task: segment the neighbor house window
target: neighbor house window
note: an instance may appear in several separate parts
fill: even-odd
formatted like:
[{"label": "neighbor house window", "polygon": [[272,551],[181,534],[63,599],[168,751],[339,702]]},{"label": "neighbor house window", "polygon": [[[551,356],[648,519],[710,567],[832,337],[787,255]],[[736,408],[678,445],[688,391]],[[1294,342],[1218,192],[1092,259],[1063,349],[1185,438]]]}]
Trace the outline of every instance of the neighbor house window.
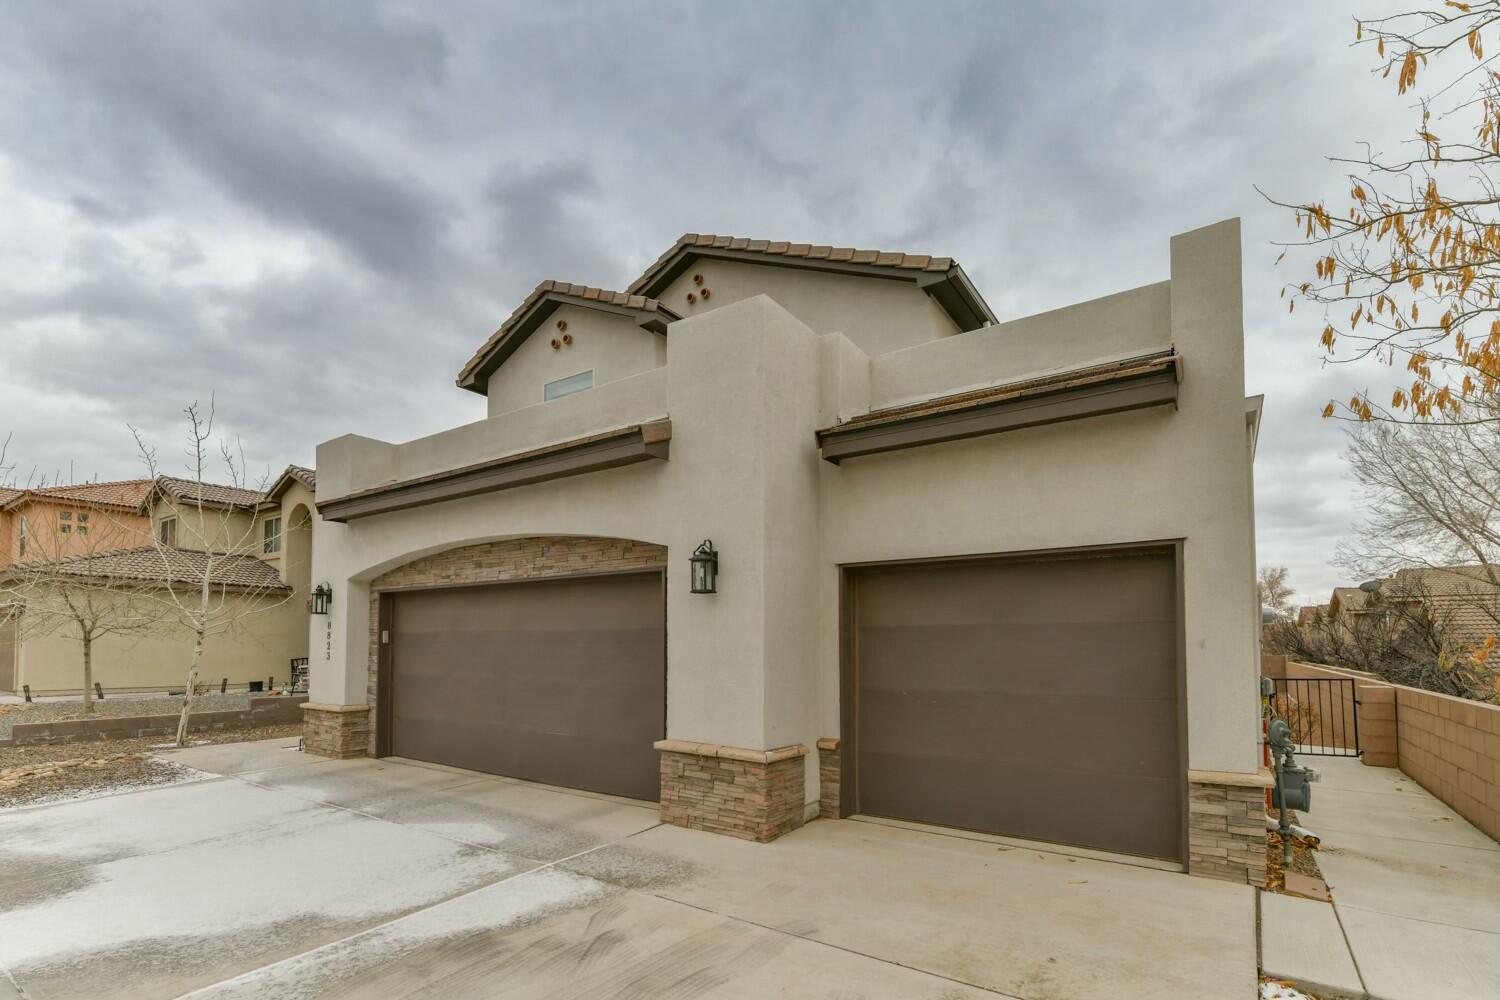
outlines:
[{"label": "neighbor house window", "polygon": [[177,526],[176,518],[166,518],[161,521],[159,528],[159,538],[162,545],[175,547],[176,542]]},{"label": "neighbor house window", "polygon": [[282,522],[280,517],[267,519],[264,523],[264,531],[263,552],[267,554],[276,553],[281,550],[281,526]]},{"label": "neighbor house window", "polygon": [[80,512],[77,516],[77,521],[81,523],[88,523],[90,516],[87,512]]},{"label": "neighbor house window", "polygon": [[19,536],[18,551],[20,556],[25,556],[29,534],[29,525],[26,516],[22,515],[19,520]]},{"label": "neighbor house window", "polygon": [[71,511],[61,511],[58,516],[61,521],[67,521],[71,520],[73,515]]},{"label": "neighbor house window", "polygon": [[549,401],[592,388],[593,382],[593,372],[590,370],[547,383],[544,387],[544,401]]},{"label": "neighbor house window", "polygon": [[72,529],[72,524],[65,523],[60,525],[60,532],[63,534],[67,534],[71,533]]}]

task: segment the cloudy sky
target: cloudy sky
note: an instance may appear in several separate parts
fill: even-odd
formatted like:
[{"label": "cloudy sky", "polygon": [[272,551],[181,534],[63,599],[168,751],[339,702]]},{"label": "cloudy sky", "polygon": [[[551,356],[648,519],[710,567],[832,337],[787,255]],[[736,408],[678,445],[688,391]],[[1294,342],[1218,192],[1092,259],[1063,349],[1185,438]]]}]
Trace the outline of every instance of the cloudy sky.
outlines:
[{"label": "cloudy sky", "polygon": [[1330,565],[1336,541],[1359,516],[1340,462],[1341,431],[1316,417],[1323,400],[1390,375],[1320,364],[1315,315],[1287,317],[1272,241],[1292,235],[1289,219],[1263,202],[1253,185],[1290,200],[1341,193],[1344,186],[1324,155],[1351,152],[1359,139],[1390,149],[1412,121],[1389,87],[1369,75],[1369,50],[1351,50],[1352,12],[1385,13],[1389,5],[1149,3],[373,3],[109,3],[11,4],[0,40],[0,440],[9,432],[20,477],[128,478],[141,474],[128,422],[160,446],[166,472],[181,468],[181,406],[216,394],[221,431],[242,441],[253,472],[311,462],[316,441],[351,431],[397,441],[483,417],[483,400],[453,387],[455,371],[536,282],[545,276],[619,288],[686,230],[945,254],[960,259],[1000,316],[1009,319],[1167,277],[1169,235],[1234,215],[1244,218],[1248,390],[1268,397],[1257,468],[1260,561],[1290,565],[1297,591],[1322,595],[1343,573]]}]

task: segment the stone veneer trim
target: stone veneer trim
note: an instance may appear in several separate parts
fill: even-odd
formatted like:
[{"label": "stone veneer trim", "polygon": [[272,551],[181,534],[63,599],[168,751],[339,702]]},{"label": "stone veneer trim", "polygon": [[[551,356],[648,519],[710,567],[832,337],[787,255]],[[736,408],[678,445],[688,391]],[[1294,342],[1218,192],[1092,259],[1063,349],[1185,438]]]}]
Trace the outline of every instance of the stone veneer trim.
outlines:
[{"label": "stone veneer trim", "polygon": [[841,768],[842,764],[839,738],[824,737],[817,740],[820,791],[819,804],[819,818],[836,819],[841,818]]},{"label": "stone veneer trim", "polygon": [[689,741],[663,740],[654,745],[661,753],[661,787],[660,814],[664,823],[766,843],[803,825],[806,813],[803,799],[806,746],[796,745],[763,751]]},{"label": "stone veneer trim", "polygon": [[1266,883],[1266,859],[1265,790],[1274,782],[1267,771],[1252,775],[1189,771],[1188,874],[1263,887]]},{"label": "stone veneer trim", "polygon": [[305,751],[316,755],[342,759],[366,756],[373,729],[371,707],[366,705],[334,705],[308,702],[302,705],[303,719],[303,746]]}]

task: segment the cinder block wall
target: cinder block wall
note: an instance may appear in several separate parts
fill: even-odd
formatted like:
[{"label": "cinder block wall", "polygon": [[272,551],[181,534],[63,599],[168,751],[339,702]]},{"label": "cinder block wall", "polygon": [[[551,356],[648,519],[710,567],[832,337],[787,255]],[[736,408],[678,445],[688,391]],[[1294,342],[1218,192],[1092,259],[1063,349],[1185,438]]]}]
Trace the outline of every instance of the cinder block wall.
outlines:
[{"label": "cinder block wall", "polygon": [[1395,687],[1399,766],[1401,770],[1496,841],[1500,841],[1500,707],[1405,687]]},{"label": "cinder block wall", "polygon": [[1293,661],[1284,656],[1264,655],[1261,662],[1264,676],[1353,678],[1356,682],[1360,740],[1366,765],[1398,768],[1493,839],[1500,841],[1500,707],[1388,683],[1358,672]]}]

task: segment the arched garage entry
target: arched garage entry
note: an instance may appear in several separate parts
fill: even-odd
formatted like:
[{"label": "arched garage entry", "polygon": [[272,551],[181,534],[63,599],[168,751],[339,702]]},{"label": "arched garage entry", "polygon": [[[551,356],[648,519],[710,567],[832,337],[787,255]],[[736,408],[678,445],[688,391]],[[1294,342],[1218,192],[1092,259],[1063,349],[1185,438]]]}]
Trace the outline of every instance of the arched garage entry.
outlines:
[{"label": "arched garage entry", "polygon": [[630,540],[572,536],[542,536],[470,545],[429,555],[385,573],[371,582],[372,622],[371,692],[376,709],[376,752],[451,765],[545,783],[651,800],[659,798],[658,758],[652,744],[665,736],[665,547]]}]

